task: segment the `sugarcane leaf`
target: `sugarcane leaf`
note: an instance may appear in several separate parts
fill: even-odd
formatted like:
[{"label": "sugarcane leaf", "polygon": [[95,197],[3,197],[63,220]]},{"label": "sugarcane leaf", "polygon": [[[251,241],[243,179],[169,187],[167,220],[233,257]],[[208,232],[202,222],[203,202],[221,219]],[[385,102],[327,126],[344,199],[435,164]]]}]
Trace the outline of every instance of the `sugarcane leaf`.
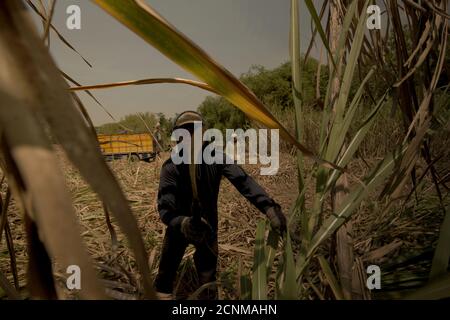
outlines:
[{"label": "sugarcane leaf", "polygon": [[283,271],[282,282],[280,286],[279,294],[281,299],[288,300],[294,300],[298,299],[297,291],[298,291],[296,279],[296,271],[292,246],[291,240],[289,232],[287,232],[285,244],[284,249],[284,258],[283,265],[284,269]]},{"label": "sugarcane leaf", "polygon": [[[153,297],[153,292],[144,244],[136,222],[126,199],[116,179],[107,165],[98,147],[97,139],[86,125],[84,120],[79,111],[73,103],[66,84],[43,44],[35,32],[27,12],[20,2],[8,0],[1,3],[6,7],[1,10],[8,12],[8,16],[4,19],[6,26],[2,26],[1,30],[9,29],[5,37],[13,37],[22,41],[10,41],[2,47],[11,49],[8,56],[9,75],[13,78],[4,78],[1,87],[17,93],[11,98],[10,104],[22,104],[24,109],[31,108],[45,120],[52,136],[61,146],[67,154],[69,159],[113,214],[122,230],[127,236],[135,256],[138,268],[141,272],[144,291],[146,297]],[[22,161],[27,161],[22,170],[36,170],[30,173],[30,183],[36,181],[35,172],[48,172],[50,168],[57,167],[51,157],[51,152],[45,149],[40,162],[35,161],[32,156],[32,150],[23,149],[31,154],[21,154],[30,158]],[[49,158],[48,164],[49,168],[40,171],[36,168],[37,164],[43,165],[44,160]],[[58,212],[71,212],[70,204],[66,210],[57,209]],[[58,179],[58,188],[65,190]],[[52,233],[50,226],[46,232]],[[13,22],[15,28],[9,28]],[[60,222],[54,222],[56,226]]]},{"label": "sugarcane leaf", "polygon": [[366,84],[374,73],[374,69],[371,69],[362,82],[352,101],[349,106],[347,111],[342,119],[335,119],[330,137],[330,141],[332,141],[332,143],[328,149],[329,150],[333,149],[333,152],[329,152],[329,157],[337,157],[336,151],[341,149],[343,145],[349,129],[357,109],[361,101],[364,88]]},{"label": "sugarcane leaf", "polygon": [[[317,28],[314,27],[314,23],[315,22],[311,21],[312,29],[312,34],[308,47],[304,56],[304,64],[306,63],[308,59],[314,44],[315,44],[315,40],[317,33]],[[322,20],[326,8],[328,4],[328,0],[324,1],[323,2],[319,16],[320,20]]]},{"label": "sugarcane leaf", "polygon": [[432,266],[430,274],[430,278],[434,279],[446,273],[448,269],[450,256],[450,206],[445,207],[445,212],[444,219],[440,228],[439,236],[433,259]]},{"label": "sugarcane leaf", "polygon": [[[63,268],[75,264],[84,270],[84,275],[81,281],[82,287],[80,293],[83,298],[104,298],[103,292],[96,281],[96,276],[82,242],[70,196],[66,187],[50,143],[43,130],[42,123],[38,120],[32,107],[39,105],[38,98],[30,95],[29,85],[34,83],[36,74],[29,74],[35,66],[33,59],[29,59],[30,52],[26,46],[29,37],[34,36],[33,40],[41,46],[42,42],[34,33],[30,22],[24,15],[25,10],[19,2],[9,0],[0,2],[0,39],[1,57],[4,64],[0,78],[0,124],[5,141],[2,145],[3,164],[9,170],[5,170],[15,198],[30,218],[34,220],[39,229],[41,241],[44,243],[49,254],[58,261]],[[47,90],[52,90],[50,85]]]},{"label": "sugarcane leaf", "polygon": [[[302,142],[302,137],[304,129],[303,121],[302,102],[302,80],[301,82],[302,67],[300,49],[300,28],[298,12],[299,9],[298,0],[291,0],[291,18],[290,41],[291,68],[292,78],[292,93],[295,109],[295,121],[296,137],[298,141]],[[300,151],[297,154],[297,174],[299,190],[302,190],[304,186],[303,171],[303,161]]]},{"label": "sugarcane leaf", "polygon": [[239,261],[238,268],[237,277],[238,284],[237,284],[239,295],[239,299],[244,300],[250,300],[252,297],[252,284],[251,277],[246,271],[244,274],[243,266],[242,257],[239,257]]},{"label": "sugarcane leaf", "polygon": [[323,153],[325,149],[326,143],[325,145],[328,129],[329,123],[331,119],[332,103],[331,99],[331,95],[334,83],[331,79],[337,77],[339,78],[341,74],[341,70],[343,66],[343,57],[346,51],[345,48],[347,40],[348,41],[351,24],[355,16],[358,1],[353,0],[349,7],[347,12],[344,18],[344,21],[341,29],[337,48],[337,52],[334,53],[334,60],[338,62],[338,66],[333,67],[329,76],[329,80],[325,97],[324,106],[324,111],[323,113],[320,131],[320,152]]},{"label": "sugarcane leaf", "polygon": [[185,84],[200,88],[211,92],[216,94],[215,90],[208,85],[204,83],[188,79],[176,78],[152,78],[150,79],[146,79],[134,80],[118,82],[101,84],[93,85],[87,85],[75,87],[71,87],[69,91],[79,91],[94,90],[112,88],[128,86],[136,85],[159,84],[165,83],[176,84]]},{"label": "sugarcane leaf", "polygon": [[347,105],[354,74],[356,69],[366,29],[366,18],[367,14],[366,9],[368,4],[367,0],[363,6],[361,16],[359,17],[358,24],[353,40],[349,56],[347,60],[342,82],[339,88],[339,94],[338,99],[334,107],[334,117],[327,150],[326,155],[326,159],[335,159],[340,152],[345,134],[342,129],[343,118]]},{"label": "sugarcane leaf", "polygon": [[267,299],[267,273],[265,253],[265,240],[266,220],[262,220],[258,222],[256,231],[255,242],[253,267],[252,288],[252,299],[257,300],[263,300]]},{"label": "sugarcane leaf", "polygon": [[8,221],[7,217],[6,216],[5,235],[6,241],[9,254],[10,258],[10,268],[13,275],[15,289],[16,288],[18,291],[19,287],[19,277],[17,268],[16,253],[11,228]]},{"label": "sugarcane leaf", "polygon": [[[354,155],[358,149],[360,145],[370,130],[377,117],[376,117],[385,105],[389,94],[390,90],[387,90],[383,96],[379,100],[377,104],[363,122],[360,127],[355,134],[345,150],[341,158],[339,159],[338,164],[344,167],[352,160]],[[331,174],[328,180],[326,189],[328,190],[338,178],[339,174],[335,169]],[[325,198],[325,194],[322,195],[322,200]]]},{"label": "sugarcane leaf", "polygon": [[275,230],[270,229],[267,239],[266,252],[266,261],[267,277],[269,278],[271,273],[273,264],[278,246],[280,236],[279,236],[278,232],[274,231]]},{"label": "sugarcane leaf", "polygon": [[251,279],[249,275],[241,275],[240,278],[240,299],[243,300],[250,300],[252,297],[252,283]]},{"label": "sugarcane leaf", "polygon": [[327,50],[331,61],[334,67],[336,66],[336,62],[333,58],[333,54],[330,48],[328,39],[324,30],[319,16],[315,8],[314,4],[312,0],[305,0],[305,3],[311,15],[312,19],[325,47]]},{"label": "sugarcane leaf", "polygon": [[339,283],[336,278],[327,260],[323,256],[319,256],[318,259],[321,268],[329,285],[332,290],[336,300],[343,300],[344,296],[342,292],[342,288],[339,285]]},{"label": "sugarcane leaf", "polygon": [[[335,59],[339,64],[331,69],[325,100],[325,104],[320,129],[319,146],[320,154],[326,157],[327,150],[333,148],[334,141],[328,137],[330,126],[334,126],[335,117],[331,117],[334,114],[332,108],[335,103],[335,98],[332,99],[331,95],[334,89],[336,81],[339,80],[344,63],[344,55],[346,51],[346,43],[349,37],[351,24],[357,11],[357,1],[354,0],[349,6],[341,29],[337,47],[334,55]],[[321,214],[322,204],[327,185],[328,171],[325,167],[316,168],[317,172],[315,175],[316,179],[316,186],[312,205],[309,214],[302,214],[302,228],[303,233],[300,253],[300,257],[297,261],[298,266],[304,265],[310,259],[305,256],[307,249],[310,245],[314,230]],[[300,275],[300,270],[298,267],[297,270]]]},{"label": "sugarcane leaf", "polygon": [[[310,257],[321,243],[328,238],[346,221],[365,198],[372,192],[398,167],[401,160],[407,149],[407,146],[403,146],[387,156],[384,159],[378,166],[374,168],[370,174],[363,180],[363,184],[356,186],[344,199],[342,203],[331,216],[323,224],[317,233],[314,235],[310,245],[306,253],[306,258]],[[303,268],[299,266],[298,270],[302,270]]]},{"label": "sugarcane leaf", "polygon": [[70,43],[54,26],[37,8],[33,3],[31,0],[26,0],[27,3],[34,12],[39,15],[39,16],[42,20],[44,24],[48,25],[50,29],[54,31],[63,44],[78,55],[88,66],[92,68],[92,64]]}]

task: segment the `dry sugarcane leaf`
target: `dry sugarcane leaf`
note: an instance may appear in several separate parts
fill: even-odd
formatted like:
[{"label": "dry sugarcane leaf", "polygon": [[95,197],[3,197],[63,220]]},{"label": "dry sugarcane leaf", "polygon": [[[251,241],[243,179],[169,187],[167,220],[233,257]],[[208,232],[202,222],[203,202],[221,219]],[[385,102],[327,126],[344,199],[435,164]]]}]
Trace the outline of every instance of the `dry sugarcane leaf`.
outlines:
[{"label": "dry sugarcane leaf", "polygon": [[[17,97],[22,101],[30,103],[33,107],[47,122],[52,135],[61,145],[66,152],[69,158],[115,216],[120,226],[129,239],[130,246],[134,252],[138,267],[142,275],[143,286],[147,297],[153,297],[153,293],[144,245],[136,221],[133,216],[126,199],[112,173],[106,164],[97,146],[97,142],[68,94],[66,85],[62,79],[59,72],[35,32],[23,6],[18,2],[10,0],[2,2],[3,11],[6,16],[4,21],[8,21],[6,28],[12,25],[16,28],[8,28],[10,33],[5,35],[10,40],[3,45],[9,54],[10,61],[8,68],[10,77],[5,84],[10,91],[16,93]],[[42,158],[49,157],[45,153]]]},{"label": "dry sugarcane leaf", "polygon": [[111,245],[113,250],[115,250],[118,248],[118,244],[117,235],[113,225],[112,225],[108,208],[103,204],[103,210],[105,215],[105,219],[109,233],[110,233],[111,241]]},{"label": "dry sugarcane leaf", "polygon": [[381,259],[389,254],[394,251],[402,245],[404,243],[400,240],[396,239],[390,243],[369,252],[364,256],[364,261],[371,262],[371,263],[376,262],[377,262]]},{"label": "dry sugarcane leaf", "polygon": [[[304,57],[304,62],[302,63],[306,64],[307,61],[313,46],[315,43],[315,38],[317,34],[317,29],[314,25],[313,27],[311,39],[305,54]],[[321,21],[325,12],[328,2],[328,0],[325,1],[324,0],[319,14],[319,20]],[[313,23],[312,23],[313,25],[315,24]]]},{"label": "dry sugarcane leaf", "polygon": [[[394,87],[398,87],[403,83],[409,78],[416,73],[417,69],[423,64],[431,51],[431,48],[432,50],[435,39],[432,37],[428,38],[427,37],[426,45],[425,49],[421,51],[421,53],[417,60],[416,64],[412,67],[404,77],[396,83],[395,82]],[[409,64],[410,59],[414,58],[413,57],[413,53],[405,64]],[[418,46],[416,50],[417,50],[423,46],[419,43],[420,47]]]},{"label": "dry sugarcane leaf", "polygon": [[431,22],[432,21],[428,20],[425,25],[425,29],[424,29],[416,47],[413,51],[408,59],[405,63],[405,67],[410,67],[413,61],[415,56],[420,52],[428,38],[430,37],[432,29],[431,28]]},{"label": "dry sugarcane leaf", "polygon": [[9,206],[10,200],[11,195],[10,188],[8,187],[5,198],[5,200],[0,199],[1,207],[0,227],[0,243],[1,243],[3,231],[4,230],[7,223],[7,211]]},{"label": "dry sugarcane leaf", "polygon": [[17,268],[16,257],[15,252],[14,245],[8,219],[7,212],[9,205],[11,197],[11,192],[8,186],[6,193],[4,202],[0,197],[1,218],[0,216],[0,244],[1,242],[3,230],[5,231],[5,237],[10,258],[10,266],[14,281],[15,288],[18,290],[19,288],[19,282]]},{"label": "dry sugarcane leaf", "polygon": [[[61,41],[70,49],[78,55],[88,66],[92,68],[92,64],[86,59],[82,56],[80,52],[75,49],[65,38],[54,26],[52,23],[49,23],[49,28],[53,30]],[[47,19],[36,7],[31,0],[26,0],[27,4],[31,7],[34,12],[36,12],[43,21],[45,27],[47,23]]]},{"label": "dry sugarcane leaf", "polygon": [[17,268],[16,256],[16,252],[14,246],[11,229],[6,215],[5,220],[6,220],[5,231],[5,235],[8,251],[10,258],[10,268],[13,276],[15,288],[19,290],[19,278]]},{"label": "dry sugarcane leaf", "polygon": [[47,18],[45,22],[44,34],[43,39],[48,41],[47,42],[49,45],[50,43],[50,39],[49,34],[51,22],[53,18],[55,8],[56,4],[56,0],[52,0],[51,6],[50,7],[50,11]]},{"label": "dry sugarcane leaf", "polygon": [[[61,264],[62,268],[75,264],[83,268],[83,272],[81,296],[87,298],[102,298],[101,290],[96,285],[96,277],[84,248],[79,234],[74,210],[71,206],[71,199],[66,189],[54,155],[45,139],[42,130],[30,114],[30,109],[22,106],[14,100],[9,99],[0,91],[1,100],[0,109],[0,125],[4,133],[3,154],[9,184],[11,185],[14,196],[21,205],[22,209],[29,213],[39,229],[39,237],[35,236],[35,240],[44,242],[47,249],[34,255],[35,250],[29,254],[30,264],[40,265],[39,261],[42,260],[42,252],[47,252]],[[55,297],[51,295],[38,295],[44,292],[53,292],[53,285],[39,288],[39,283],[49,283],[47,281],[29,283],[32,292],[38,292],[34,297],[41,298]],[[33,272],[33,276],[38,280],[44,278],[44,273]]]},{"label": "dry sugarcane leaf", "polygon": [[412,0],[402,0],[402,1],[418,10],[425,13],[428,11],[417,3]]},{"label": "dry sugarcane leaf", "polygon": [[41,241],[37,225],[30,218],[27,213],[24,218],[25,222],[25,232],[26,230],[28,264],[27,269],[27,285],[31,298],[36,299],[56,299],[57,297],[51,259],[44,243]]},{"label": "dry sugarcane leaf", "polygon": [[[37,227],[39,234],[30,243],[39,247],[35,242],[39,241],[45,244],[45,252],[61,264],[61,268],[66,268],[70,265],[78,265],[83,271],[81,282],[82,287],[80,293],[83,298],[103,298],[102,291],[96,282],[96,276],[83,246],[70,196],[67,190],[53,151],[39,123],[32,114],[30,109],[0,90],[0,123],[5,139],[2,152],[5,162],[8,181],[11,185],[14,197],[18,200],[22,208]],[[39,286],[33,281],[30,286],[36,289],[37,297],[47,298],[54,295],[48,294],[39,294],[52,292],[52,288]],[[39,266],[43,251],[39,250],[34,256],[34,250],[31,254],[34,258],[30,258],[30,264]],[[3,33],[0,31],[0,56],[5,57],[4,52]],[[44,274],[33,272],[34,279],[39,280]],[[2,87],[4,78],[0,78],[0,88]],[[48,281],[36,282],[48,284]],[[7,30],[2,27],[1,31]]]},{"label": "dry sugarcane leaf", "polygon": [[[92,98],[93,101],[102,108],[102,109],[113,121],[118,123],[119,122],[108,110],[89,90],[85,90],[85,93]],[[64,72],[60,70],[61,73],[66,80],[74,84],[79,87],[83,86],[82,85]],[[88,117],[87,112],[84,112],[84,107],[81,109],[81,105],[80,104],[81,102],[79,98],[77,98],[79,97],[75,98],[76,102],[80,105],[80,108],[82,112],[85,116],[85,118]],[[119,123],[119,126],[123,128],[125,130],[130,132],[134,132],[135,131],[131,129],[126,127]],[[91,120],[87,121],[91,123]]]},{"label": "dry sugarcane leaf", "polygon": [[0,270],[0,289],[4,289],[3,290],[10,299],[17,300],[21,299],[19,292],[17,292],[13,286],[12,287],[8,280]]},{"label": "dry sugarcane leaf", "polygon": [[371,294],[366,285],[367,279],[367,274],[363,264],[361,258],[357,257],[355,261],[353,269],[352,284],[352,293],[353,299],[358,300],[371,300]]},{"label": "dry sugarcane leaf", "polygon": [[[413,132],[413,128],[415,128],[415,135],[412,139],[401,165],[395,181],[391,186],[392,194],[393,199],[397,198],[402,189],[402,187],[406,181],[409,174],[414,167],[414,165],[418,158],[423,139],[427,133],[432,120],[430,107],[433,95],[434,92],[445,61],[445,49],[447,45],[447,34],[446,30],[442,36],[440,44],[441,52],[430,84],[428,89],[425,93],[424,97],[416,114],[412,120],[406,136],[404,142],[405,143],[410,134]],[[447,26],[447,21],[445,21],[444,26]]]},{"label": "dry sugarcane leaf", "polygon": [[185,84],[200,88],[209,91],[213,93],[217,93],[213,88],[208,85],[204,83],[188,79],[176,78],[154,78],[150,79],[146,79],[126,81],[112,83],[93,85],[75,87],[71,87],[69,91],[80,91],[103,89],[135,85],[159,84],[162,83],[176,83]]}]

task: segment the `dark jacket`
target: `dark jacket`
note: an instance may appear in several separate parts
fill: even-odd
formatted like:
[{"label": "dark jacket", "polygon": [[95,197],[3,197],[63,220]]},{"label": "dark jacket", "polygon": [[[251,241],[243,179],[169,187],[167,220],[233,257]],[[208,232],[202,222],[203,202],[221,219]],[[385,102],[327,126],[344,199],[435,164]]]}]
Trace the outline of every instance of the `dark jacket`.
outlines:
[{"label": "dark jacket", "polygon": [[[237,164],[199,164],[197,168],[197,186],[200,204],[202,209],[202,216],[208,221],[215,231],[217,230],[217,203],[220,184],[222,176],[226,177],[236,188],[236,189],[264,214],[265,214],[270,207],[277,205],[275,201],[269,197],[262,187],[252,178]],[[167,226],[174,225],[180,222],[180,216],[191,216],[192,196],[192,189],[189,174],[189,166],[185,164],[175,165],[170,158],[163,165],[161,170],[160,181],[158,196],[158,208],[161,219]]]}]

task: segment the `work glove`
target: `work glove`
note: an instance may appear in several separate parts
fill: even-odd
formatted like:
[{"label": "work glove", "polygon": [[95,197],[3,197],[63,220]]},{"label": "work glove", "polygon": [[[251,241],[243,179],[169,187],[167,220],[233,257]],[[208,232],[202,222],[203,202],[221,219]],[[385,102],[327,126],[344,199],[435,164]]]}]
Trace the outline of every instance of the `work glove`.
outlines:
[{"label": "work glove", "polygon": [[209,223],[203,218],[199,220],[195,220],[194,217],[183,217],[181,224],[181,232],[187,240],[191,243],[196,244],[200,244],[207,241],[211,237],[212,233],[212,229]]},{"label": "work glove", "polygon": [[267,216],[273,229],[277,231],[282,234],[286,232],[286,227],[287,223],[286,218],[281,209],[279,205],[275,205],[275,206],[269,208],[266,213]]}]

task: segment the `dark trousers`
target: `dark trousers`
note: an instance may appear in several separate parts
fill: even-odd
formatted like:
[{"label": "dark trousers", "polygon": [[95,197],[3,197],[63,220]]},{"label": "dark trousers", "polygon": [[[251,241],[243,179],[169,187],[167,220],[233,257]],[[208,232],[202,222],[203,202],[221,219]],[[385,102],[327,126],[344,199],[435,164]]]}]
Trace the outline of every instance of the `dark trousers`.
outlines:
[{"label": "dark trousers", "polygon": [[[158,292],[165,293],[172,293],[173,286],[177,271],[186,249],[189,243],[178,228],[171,227],[167,227],[165,232],[164,241],[159,266],[158,274],[155,280],[155,287]],[[195,246],[194,261],[200,285],[211,282],[216,281],[216,276],[218,249],[217,234],[208,241]],[[199,297],[206,299],[214,299],[217,295],[216,289],[208,289]]]}]

